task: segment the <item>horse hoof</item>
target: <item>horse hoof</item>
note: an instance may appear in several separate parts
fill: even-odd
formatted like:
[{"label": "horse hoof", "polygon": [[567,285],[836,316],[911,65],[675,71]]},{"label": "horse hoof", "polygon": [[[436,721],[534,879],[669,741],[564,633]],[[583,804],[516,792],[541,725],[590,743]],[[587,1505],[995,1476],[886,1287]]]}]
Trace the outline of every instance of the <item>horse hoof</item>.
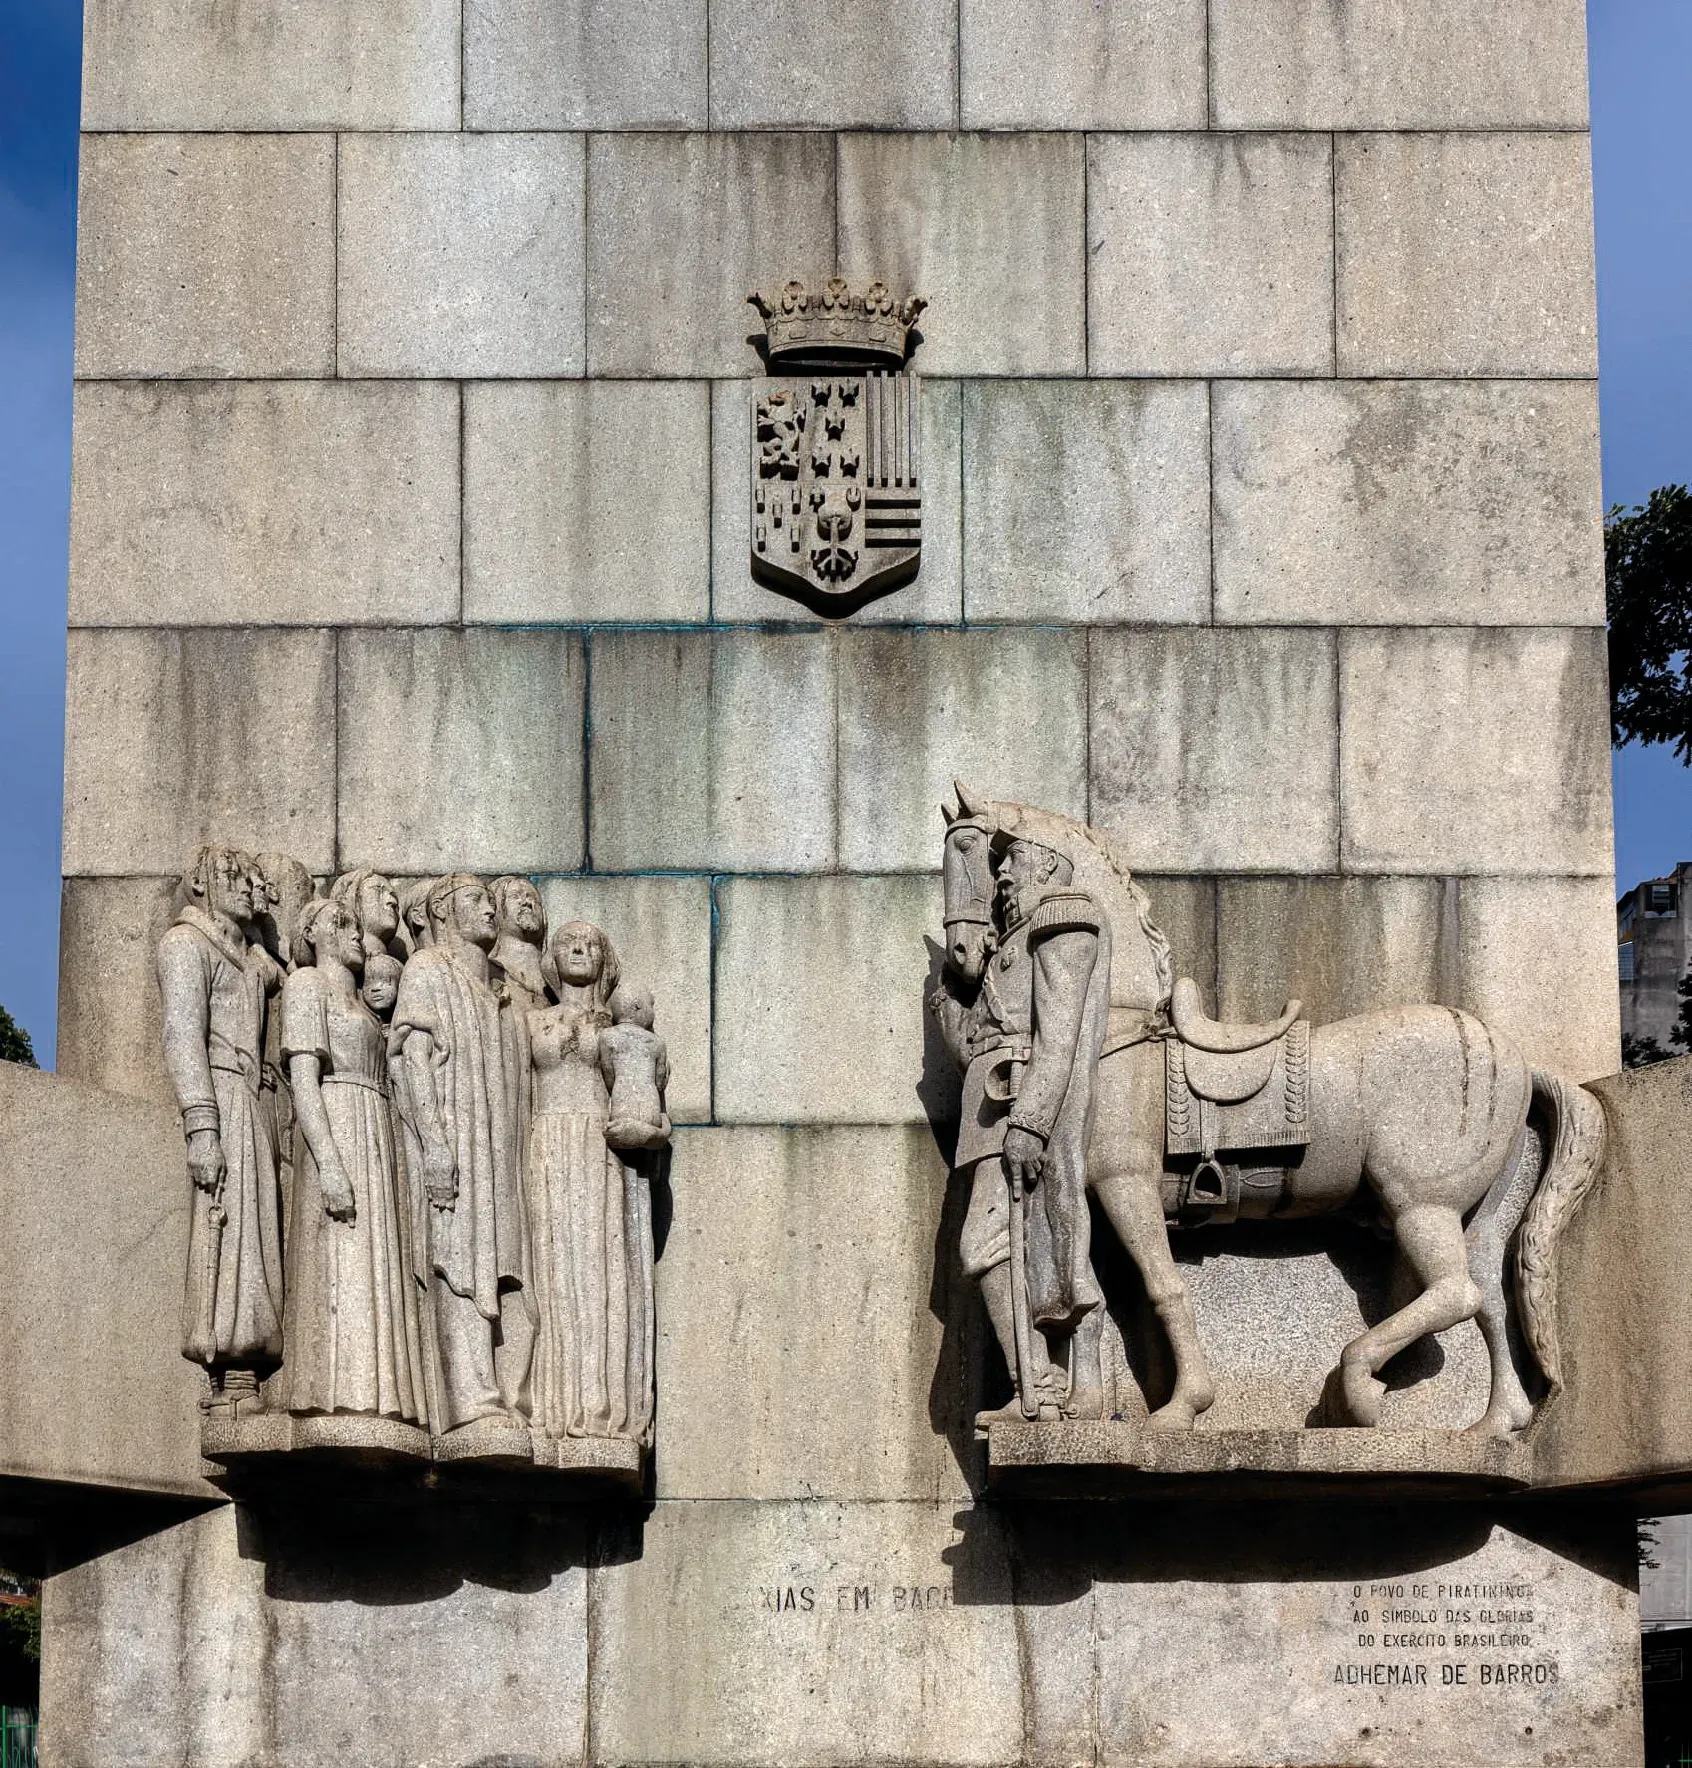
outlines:
[{"label": "horse hoof", "polygon": [[1473,1439],[1511,1441],[1523,1426],[1517,1423],[1507,1412],[1490,1410],[1463,1431],[1462,1435]]},{"label": "horse hoof", "polygon": [[1197,1414],[1194,1408],[1184,1401],[1171,1399],[1168,1403],[1150,1414],[1146,1422],[1151,1429],[1188,1431],[1194,1428]]}]

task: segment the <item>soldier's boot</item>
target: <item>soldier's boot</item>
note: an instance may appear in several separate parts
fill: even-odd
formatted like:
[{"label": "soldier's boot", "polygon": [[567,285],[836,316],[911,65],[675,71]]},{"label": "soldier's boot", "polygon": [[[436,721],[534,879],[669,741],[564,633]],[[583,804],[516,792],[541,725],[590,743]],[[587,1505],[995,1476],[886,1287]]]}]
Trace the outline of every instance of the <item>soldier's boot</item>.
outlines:
[{"label": "soldier's boot", "polygon": [[974,1429],[977,1439],[985,1440],[989,1430],[994,1424],[1000,1424],[1060,1421],[1065,1415],[1056,1384],[1044,1382],[1037,1387],[1036,1418],[1031,1420],[1024,1416],[1019,1397],[1014,1396],[1005,1406],[980,1411],[975,1415]]},{"label": "soldier's boot", "polygon": [[[1034,1416],[1031,1420],[1022,1409],[1020,1386],[1005,1405],[976,1413],[975,1434],[979,1440],[985,1440],[989,1429],[996,1423],[1056,1422],[1065,1417],[1065,1379],[1061,1370],[1047,1361],[1036,1376],[1034,1386]],[[1044,1339],[1035,1333],[1036,1356],[1044,1350]]]},{"label": "soldier's boot", "polygon": [[[1004,1262],[986,1271],[981,1278],[981,1293],[995,1334],[1015,1385],[1017,1381],[1017,1356],[1009,1267]],[[1035,1379],[1035,1417],[1042,1422],[1062,1418],[1063,1376],[1051,1367],[1045,1336],[1037,1330],[1031,1333],[1031,1349],[1037,1364]],[[976,1437],[983,1440],[992,1423],[1028,1422],[1021,1409],[1019,1397],[1014,1397],[1006,1406],[977,1413],[974,1425]]]},{"label": "soldier's boot", "polygon": [[220,1417],[230,1422],[259,1414],[265,1410],[256,1371],[229,1369],[208,1372],[209,1391],[201,1400],[201,1409],[209,1417]]}]

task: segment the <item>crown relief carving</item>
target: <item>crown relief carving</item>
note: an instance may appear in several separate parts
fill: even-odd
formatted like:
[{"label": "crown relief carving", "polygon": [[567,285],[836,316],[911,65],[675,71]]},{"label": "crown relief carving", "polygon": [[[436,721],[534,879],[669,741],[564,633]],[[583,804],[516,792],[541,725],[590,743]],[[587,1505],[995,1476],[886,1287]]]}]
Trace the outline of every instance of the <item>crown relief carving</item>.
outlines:
[{"label": "crown relief carving", "polygon": [[913,349],[914,324],[929,303],[919,295],[898,302],[884,282],[876,280],[860,293],[854,293],[845,279],[834,277],[816,294],[798,280],[788,281],[774,301],[755,291],[747,297],[763,319],[766,333],[765,360],[772,368],[859,365],[898,370]]}]

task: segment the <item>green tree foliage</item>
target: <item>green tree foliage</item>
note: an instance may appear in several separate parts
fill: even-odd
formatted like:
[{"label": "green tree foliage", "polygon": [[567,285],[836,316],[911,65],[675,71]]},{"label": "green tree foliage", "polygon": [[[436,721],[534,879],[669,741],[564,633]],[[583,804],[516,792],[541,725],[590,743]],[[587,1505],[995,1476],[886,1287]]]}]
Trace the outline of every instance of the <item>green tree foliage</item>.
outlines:
[{"label": "green tree foliage", "polygon": [[1670,743],[1681,762],[1692,766],[1692,494],[1680,484],[1655,489],[1644,506],[1612,508],[1605,525],[1607,609],[1614,742]]},{"label": "green tree foliage", "polygon": [[0,1059],[32,1067],[38,1066],[29,1034],[23,1027],[19,1026],[6,1009],[0,1005]]},{"label": "green tree foliage", "polygon": [[0,1607],[0,1617],[12,1642],[25,1661],[31,1664],[39,1664],[41,1645],[41,1616],[39,1593],[20,1601],[10,1602]]},{"label": "green tree foliage", "polygon": [[1635,1037],[1624,1033],[1622,1040],[1622,1060],[1624,1068],[1631,1069],[1647,1066],[1667,1059],[1675,1052],[1664,1050],[1655,1037]]},{"label": "green tree foliage", "polygon": [[40,1585],[38,1580],[0,1568],[0,1636],[31,1665],[39,1663],[41,1622],[40,1609]]}]

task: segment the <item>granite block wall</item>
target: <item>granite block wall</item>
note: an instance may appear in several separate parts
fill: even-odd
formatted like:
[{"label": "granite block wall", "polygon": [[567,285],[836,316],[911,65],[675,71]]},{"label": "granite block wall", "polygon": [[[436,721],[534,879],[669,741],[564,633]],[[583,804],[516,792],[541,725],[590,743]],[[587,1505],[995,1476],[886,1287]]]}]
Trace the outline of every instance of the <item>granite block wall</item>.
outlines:
[{"label": "granite block wall", "polygon": [[[933,912],[887,879],[935,865],[933,806],[952,775],[1093,817],[1146,872],[1216,896],[1216,928],[1190,962],[1236,1013],[1269,1012],[1282,986],[1341,971],[1348,1010],[1428,989],[1422,925],[1398,921],[1411,969],[1379,950],[1380,931],[1423,884],[1445,905],[1452,955],[1433,992],[1477,1007],[1581,1077],[1615,1067],[1595,391],[1581,8],[1297,4],[1272,32],[1248,0],[1126,0],[1107,9],[911,1],[796,23],[774,0],[607,7],[508,0],[397,11],[263,0],[236,16],[207,0],[90,6],[85,107],[66,843],[65,1070],[149,1093],[144,1004],[92,990],[138,902],[209,832],[293,850],[320,872],[365,859],[407,873],[455,862],[563,878],[679,873],[694,879],[720,983],[706,1040],[755,1075],[806,1040],[802,954],[743,973],[738,927],[767,890],[799,921],[890,913],[908,943]],[[747,288],[839,269],[926,293],[927,548],[919,581],[833,632],[752,581],[745,560]],[[908,1121],[920,1107],[892,1078],[919,1036],[915,984],[888,997],[892,939],[833,985],[842,1044],[872,1048],[892,1016],[900,1056],[851,1064],[808,1103],[700,1096],[701,1121]],[[1325,911],[1283,923],[1269,964],[1225,925],[1244,902],[1310,885]]]},{"label": "granite block wall", "polygon": [[[675,1216],[661,1263],[658,1494],[638,1552],[515,1546],[543,1601],[529,1609],[500,1553],[402,1596],[453,1638],[496,1623],[558,1689],[543,1736],[502,1709],[438,1758],[625,1762],[1398,1761],[1345,1704],[1285,1718],[1294,1756],[1266,1736],[1184,1757],[1150,1712],[1036,1669],[1121,1632],[1124,1587],[1005,1608],[1017,1548],[998,1538],[963,1421],[990,1372],[979,1317],[949,1267],[957,1210],[933,1131],[954,1097],[921,1011],[939,919],[937,802],[954,776],[1094,821],[1140,869],[1182,969],[1229,1015],[1266,1018],[1297,992],[1317,1019],[1419,998],[1469,1006],[1578,1079],[1618,1067],[1583,9],[1578,0],[890,0],[833,9],[765,0],[88,0],[59,1062],[78,1079],[165,1100],[150,957],[176,869],[204,836],[294,852],[311,867],[532,872],[554,915],[590,913],[654,985],[676,1072]],[[748,290],[836,272],[924,295],[925,553],[918,581],[835,628],[752,582],[747,559]],[[211,1580],[277,1665],[337,1663],[351,1641],[478,1700],[492,1665],[407,1642],[408,1608],[359,1633],[357,1583],[274,1569],[262,1590],[228,1513],[61,1586],[67,1633],[111,1671],[57,1760],[99,1761],[138,1658],[109,1632],[97,1579]],[[173,1695],[171,1760],[384,1760],[373,1741],[213,1679]],[[1213,1259],[1190,1272],[1223,1367],[1243,1372],[1276,1304]],[[1297,1424],[1361,1304],[1321,1252],[1319,1350],[1253,1417]],[[1457,1422],[1483,1377],[1465,1326],[1438,1380],[1393,1396],[1399,1422]],[[876,1590],[874,1625],[830,1616],[803,1645],[770,1590]],[[1428,1550],[1502,1564],[1518,1549],[1482,1531]],[[1235,1622],[1217,1617],[1194,1659],[1236,1649]],[[1518,1730],[1488,1743],[1497,1761],[1536,1760]]]}]

